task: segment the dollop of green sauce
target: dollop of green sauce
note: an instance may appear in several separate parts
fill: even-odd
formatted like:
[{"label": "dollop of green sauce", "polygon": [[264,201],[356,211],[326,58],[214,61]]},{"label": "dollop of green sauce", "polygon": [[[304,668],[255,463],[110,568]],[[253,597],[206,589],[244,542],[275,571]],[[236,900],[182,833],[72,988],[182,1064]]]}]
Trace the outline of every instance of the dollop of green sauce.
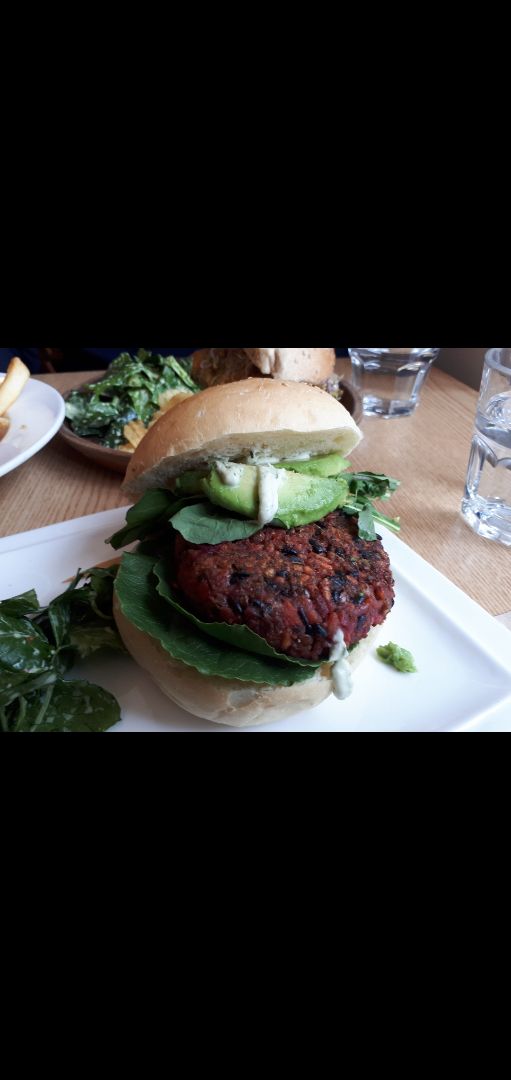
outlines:
[{"label": "dollop of green sauce", "polygon": [[391,665],[401,672],[408,673],[414,673],[418,670],[411,652],[390,641],[386,646],[381,646],[377,648],[377,653],[380,659],[385,663]]}]

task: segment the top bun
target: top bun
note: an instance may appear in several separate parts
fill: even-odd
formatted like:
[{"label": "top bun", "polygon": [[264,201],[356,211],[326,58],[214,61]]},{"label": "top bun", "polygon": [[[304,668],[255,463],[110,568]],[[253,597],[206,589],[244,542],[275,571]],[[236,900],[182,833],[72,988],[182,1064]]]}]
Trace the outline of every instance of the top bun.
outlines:
[{"label": "top bun", "polygon": [[151,426],[130,460],[123,491],[135,499],[148,490],[168,487],[171,480],[185,471],[205,467],[217,458],[257,462],[271,459],[278,461],[308,453],[315,456],[336,452],[347,455],[360,441],[362,434],[347,410],[327,392],[305,383],[256,378],[213,387],[186,398]]},{"label": "top bun", "polygon": [[224,349],[212,348],[200,350],[194,353],[192,359],[192,375],[202,387],[218,385],[253,377],[257,377],[261,374],[291,381],[303,381],[315,384],[321,384],[333,374],[335,363],[335,349],[276,348],[262,349]]}]

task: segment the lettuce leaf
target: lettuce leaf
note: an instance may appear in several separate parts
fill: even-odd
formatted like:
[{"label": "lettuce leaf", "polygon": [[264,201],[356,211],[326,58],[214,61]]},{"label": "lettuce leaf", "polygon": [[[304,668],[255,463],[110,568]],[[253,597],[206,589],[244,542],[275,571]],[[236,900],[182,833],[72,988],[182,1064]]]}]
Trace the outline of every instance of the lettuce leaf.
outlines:
[{"label": "lettuce leaf", "polygon": [[154,572],[158,581],[157,590],[160,595],[171,604],[173,608],[191,622],[201,631],[221,641],[240,649],[244,649],[249,652],[265,656],[288,663],[295,663],[311,668],[318,668],[320,664],[289,657],[279,653],[262,637],[245,625],[216,622],[208,622],[201,620],[182,606],[169,583],[169,573],[170,567],[168,562],[161,561],[154,566]]},{"label": "lettuce leaf", "polygon": [[111,536],[106,542],[116,549],[126,546],[136,540],[145,540],[167,524],[172,516],[191,501],[190,498],[176,497],[171,491],[158,489],[146,492],[136,504],[128,510],[126,517],[126,525],[120,530]]},{"label": "lettuce leaf", "polygon": [[205,675],[271,685],[291,685],[314,677],[316,669],[257,655],[215,640],[207,634],[203,633],[182,616],[157,592],[157,579],[154,573],[154,561],[153,557],[127,552],[123,557],[115,585],[115,592],[124,615],[140,630],[150,635],[173,657]]}]

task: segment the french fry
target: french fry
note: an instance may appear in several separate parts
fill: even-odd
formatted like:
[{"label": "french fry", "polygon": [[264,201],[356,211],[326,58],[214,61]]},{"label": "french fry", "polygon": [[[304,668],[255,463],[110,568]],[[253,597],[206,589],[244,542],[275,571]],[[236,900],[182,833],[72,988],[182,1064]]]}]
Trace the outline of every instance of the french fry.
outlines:
[{"label": "french fry", "polygon": [[186,397],[191,395],[194,391],[175,388],[170,388],[160,393],[158,400],[159,409],[163,412],[177,404]]},{"label": "french fry", "polygon": [[0,417],[2,417],[14,403],[17,400],[30,376],[30,371],[19,357],[14,357],[8,365],[6,377],[0,385]]},{"label": "french fry", "polygon": [[9,429],[10,423],[8,419],[4,418],[0,418],[0,441],[3,439]]},{"label": "french fry", "polygon": [[160,407],[151,419],[148,426],[150,427],[160,419],[164,414],[194,392],[188,390],[182,391],[173,389],[162,393],[159,398],[159,403]]},{"label": "french fry", "polygon": [[[161,394],[159,398],[159,403],[160,407],[150,421],[148,427],[150,427],[166,412],[192,393],[193,392],[188,390],[182,391],[174,389],[169,389]],[[128,422],[123,429],[123,435],[126,440],[126,444],[120,447],[120,449],[134,451],[145,436],[147,429],[141,420],[134,420]]]},{"label": "french fry", "polygon": [[136,448],[142,440],[146,432],[146,429],[143,423],[139,420],[131,421],[126,424],[123,429],[123,434],[128,443],[134,448]]}]

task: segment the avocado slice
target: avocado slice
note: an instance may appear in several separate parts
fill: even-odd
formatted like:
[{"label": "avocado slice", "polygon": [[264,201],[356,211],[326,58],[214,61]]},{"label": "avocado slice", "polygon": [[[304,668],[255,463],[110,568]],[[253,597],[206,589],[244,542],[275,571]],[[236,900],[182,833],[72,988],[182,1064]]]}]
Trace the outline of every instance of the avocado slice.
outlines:
[{"label": "avocado slice", "polygon": [[350,462],[337,452],[326,456],[313,458],[308,460],[300,461],[286,461],[276,464],[275,468],[281,468],[299,473],[322,477],[329,477],[336,476],[348,469]]},{"label": "avocado slice", "polygon": [[188,470],[175,479],[173,489],[175,494],[185,496],[198,494],[202,494],[201,479],[208,474],[204,471]]},{"label": "avocado slice", "polygon": [[[288,528],[313,522],[321,518],[344,503],[348,493],[348,484],[343,478],[336,479],[303,475],[291,471],[282,476],[278,493],[278,510],[274,522]],[[241,466],[240,482],[235,486],[229,486],[223,483],[216,469],[212,470],[209,476],[201,481],[202,489],[212,503],[232,512],[239,514],[252,520],[257,519],[259,507],[258,485],[259,481],[257,466]]]},{"label": "avocado slice", "polygon": [[[284,461],[275,465],[276,468],[319,477],[334,477],[345,471],[351,463],[337,452],[326,456],[313,458],[306,461]],[[184,496],[202,494],[203,490],[201,482],[203,478],[207,476],[207,471],[189,470],[174,480],[173,487],[175,494]]]}]

